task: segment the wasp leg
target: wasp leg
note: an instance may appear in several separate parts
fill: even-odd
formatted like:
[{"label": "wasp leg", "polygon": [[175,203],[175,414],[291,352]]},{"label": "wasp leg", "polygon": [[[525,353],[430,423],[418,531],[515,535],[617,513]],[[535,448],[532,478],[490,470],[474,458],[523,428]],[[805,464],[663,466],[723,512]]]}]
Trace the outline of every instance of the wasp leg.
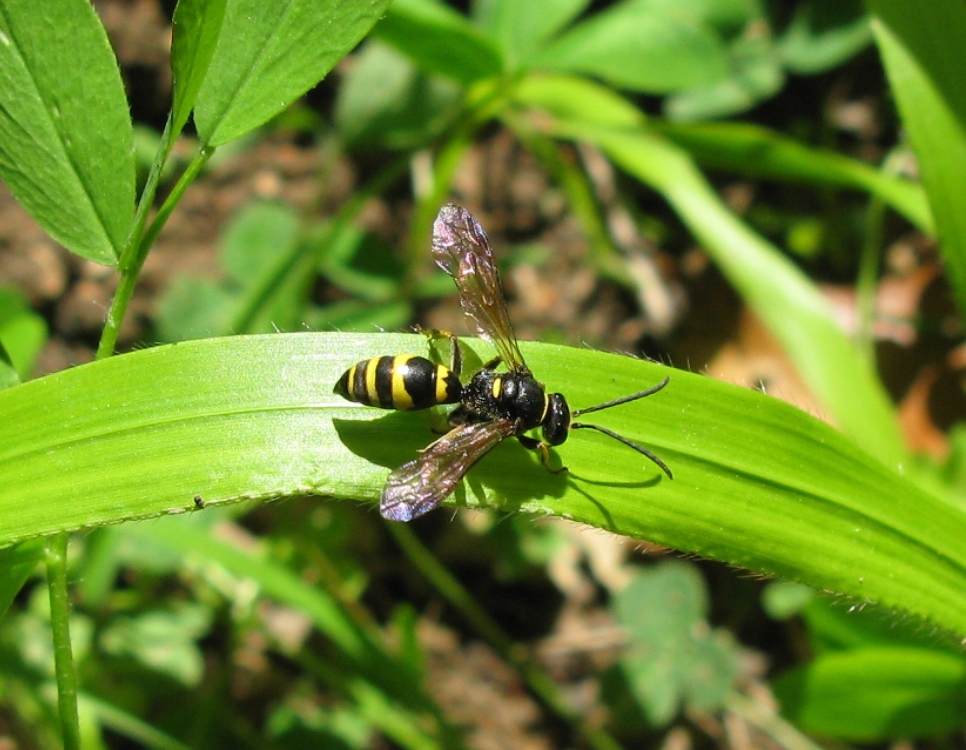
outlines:
[{"label": "wasp leg", "polygon": [[449,331],[438,329],[428,329],[416,324],[415,329],[417,333],[421,333],[427,337],[431,342],[443,338],[450,340],[451,352],[451,359],[450,368],[459,378],[462,370],[462,349],[457,336]]},{"label": "wasp leg", "polygon": [[538,451],[540,455],[542,465],[552,474],[558,474],[569,471],[566,466],[562,465],[558,468],[551,467],[550,462],[550,452],[547,444],[542,441],[535,439],[525,435],[517,435],[518,439],[525,448]]},{"label": "wasp leg", "polygon": [[464,406],[460,405],[449,414],[448,419],[450,426],[454,427],[469,423],[471,421],[469,414]]}]

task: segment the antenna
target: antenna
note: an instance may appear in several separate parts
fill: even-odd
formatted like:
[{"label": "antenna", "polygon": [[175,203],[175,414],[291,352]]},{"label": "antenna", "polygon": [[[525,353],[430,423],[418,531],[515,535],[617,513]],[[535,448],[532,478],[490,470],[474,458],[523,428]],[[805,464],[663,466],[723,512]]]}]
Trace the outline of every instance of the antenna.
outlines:
[{"label": "antenna", "polygon": [[[665,472],[669,479],[673,479],[673,474],[670,468],[657,456],[650,450],[627,438],[609,429],[596,425],[575,422],[570,425],[571,429],[593,429],[606,435],[620,442],[648,458]],[[576,417],[584,414],[606,409],[640,399],[653,394],[664,388],[670,382],[667,376],[663,381],[652,387],[640,392],[594,406],[574,411],[572,415]]]}]

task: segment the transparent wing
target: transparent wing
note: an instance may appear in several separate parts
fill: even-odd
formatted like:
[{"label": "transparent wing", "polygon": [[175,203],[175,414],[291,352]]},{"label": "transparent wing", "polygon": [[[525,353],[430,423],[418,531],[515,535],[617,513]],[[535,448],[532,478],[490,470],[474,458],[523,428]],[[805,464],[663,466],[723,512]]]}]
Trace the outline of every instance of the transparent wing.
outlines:
[{"label": "transparent wing", "polygon": [[480,336],[494,345],[508,369],[526,368],[509,320],[499,274],[488,239],[482,227],[466,209],[449,203],[442,207],[434,224],[433,239],[433,257],[438,266],[453,278],[459,290],[461,304],[465,314],[473,320]]},{"label": "transparent wing", "polygon": [[450,495],[471,467],[501,441],[513,435],[515,423],[510,420],[497,420],[488,422],[462,425],[455,428],[434,442],[415,459],[403,465],[389,476],[380,500],[380,515],[389,520],[407,522],[432,510]]}]

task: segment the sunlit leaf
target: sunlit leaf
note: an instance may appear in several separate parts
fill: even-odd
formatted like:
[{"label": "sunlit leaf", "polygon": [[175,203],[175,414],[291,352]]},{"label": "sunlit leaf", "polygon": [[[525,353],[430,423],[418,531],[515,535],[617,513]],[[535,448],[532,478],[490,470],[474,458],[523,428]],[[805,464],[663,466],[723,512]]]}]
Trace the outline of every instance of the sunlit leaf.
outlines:
[{"label": "sunlit leaf", "polygon": [[31,215],[54,239],[84,258],[109,265],[118,259],[133,223],[135,187],[132,126],[118,68],[103,27],[88,0],[62,0],[58,3],[40,4],[26,0],[1,0],[0,5],[0,175]]},{"label": "sunlit leaf", "polygon": [[[674,469],[674,481],[618,442],[584,429],[556,451],[570,472],[552,475],[516,441],[507,441],[480,463],[450,502],[561,516],[606,529],[921,615],[960,634],[966,633],[966,604],[960,594],[966,585],[966,515],[928,493],[823,422],[770,397],[631,358],[545,344],[523,344],[529,365],[550,388],[560,388],[576,409],[648,387],[670,374],[670,385],[649,399],[594,415],[594,421],[647,445]],[[145,350],[68,370],[0,392],[0,409],[8,429],[0,433],[0,545],[52,533],[194,509],[197,494],[208,504],[298,495],[376,501],[389,471],[413,457],[434,438],[425,414],[381,411],[346,402],[331,392],[334,382],[350,364],[378,354],[426,352],[425,337],[382,334],[300,334],[245,337],[191,342]]]},{"label": "sunlit leaf", "polygon": [[390,0],[289,0],[274,2],[255,0],[231,0],[228,4],[218,43],[197,99],[195,121],[204,144],[214,146],[227,142],[263,124],[278,114],[323,78],[335,64],[352,50],[384,12]]}]

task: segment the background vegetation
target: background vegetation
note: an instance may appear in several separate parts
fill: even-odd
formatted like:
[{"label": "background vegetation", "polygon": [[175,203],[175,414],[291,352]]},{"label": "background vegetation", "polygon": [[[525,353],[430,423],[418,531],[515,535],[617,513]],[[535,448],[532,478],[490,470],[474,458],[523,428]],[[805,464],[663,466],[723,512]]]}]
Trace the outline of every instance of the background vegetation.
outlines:
[{"label": "background vegetation", "polygon": [[[109,2],[0,0],[0,176],[11,193],[0,204],[0,380],[0,606],[0,731],[19,747],[457,747],[822,746],[856,742],[961,748],[966,742],[966,524],[962,488],[962,319],[966,312],[965,93],[960,85],[966,9],[954,0],[768,3],[751,0],[482,0],[464,5],[430,0]],[[346,367],[375,354],[436,351],[422,336],[400,333],[415,324],[465,331],[449,279],[430,270],[428,232],[439,205],[454,198],[469,206],[489,230],[504,264],[513,321],[533,371],[580,408],[672,377],[660,395],[601,415],[601,422],[650,446],[675,470],[673,483],[615,441],[580,433],[556,452],[571,472],[553,476],[516,443],[499,446],[444,508],[412,525],[384,524],[372,510],[387,473],[431,440],[430,417],[356,408],[330,393]],[[491,357],[486,343],[469,340],[472,365]]]}]

